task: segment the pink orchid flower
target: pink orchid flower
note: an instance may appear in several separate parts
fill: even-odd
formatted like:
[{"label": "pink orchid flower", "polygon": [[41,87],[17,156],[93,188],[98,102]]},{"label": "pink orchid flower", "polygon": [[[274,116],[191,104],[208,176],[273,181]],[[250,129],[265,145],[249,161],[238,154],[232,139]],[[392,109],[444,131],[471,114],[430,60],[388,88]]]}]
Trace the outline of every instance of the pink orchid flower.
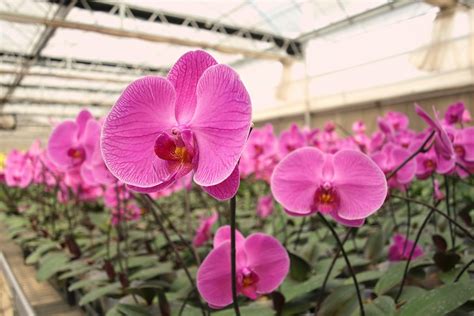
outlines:
[{"label": "pink orchid flower", "polygon": [[[276,238],[262,233],[255,233],[245,238],[236,230],[236,245],[237,287],[238,293],[246,296],[251,299],[255,300],[261,295],[273,292],[284,280],[289,270],[289,257],[286,250]],[[230,226],[225,226],[218,229],[214,238],[213,249],[201,264],[197,273],[197,287],[201,295],[212,308],[222,308],[232,303],[230,251]]]},{"label": "pink orchid flower", "polygon": [[48,155],[52,162],[62,171],[68,171],[80,168],[93,151],[98,137],[94,119],[89,111],[83,110],[78,115],[75,121],[68,120],[63,122],[55,127],[48,141]]},{"label": "pink orchid flower", "polygon": [[[372,160],[379,166],[387,176],[406,160],[410,155],[410,151],[395,144],[391,143],[387,143],[380,151],[371,155]],[[413,180],[416,172],[416,164],[415,160],[410,160],[406,165],[399,170],[389,179],[388,183],[390,187],[402,190]]]},{"label": "pink orchid flower", "polygon": [[269,216],[273,213],[273,198],[270,194],[260,197],[257,203],[257,215],[262,218],[265,218]]},{"label": "pink orchid flower", "polygon": [[453,146],[456,158],[456,162],[463,167],[455,168],[460,177],[464,178],[468,176],[474,172],[474,127],[469,127],[461,130],[456,130],[454,135]]},{"label": "pink orchid flower", "polygon": [[352,129],[354,133],[359,134],[364,134],[366,130],[366,126],[364,122],[360,120],[356,120],[352,125]]},{"label": "pink orchid flower", "polygon": [[[405,236],[401,234],[395,234],[392,239],[392,243],[389,249],[388,258],[391,261],[397,261],[408,260],[410,254],[414,244],[413,240],[406,240]],[[413,260],[423,255],[424,253],[423,249],[417,245],[415,248],[412,258]]]},{"label": "pink orchid flower", "polygon": [[126,88],[106,118],[103,126],[101,144],[102,152],[106,165],[113,175],[133,189],[140,192],[154,192],[166,187],[190,172],[194,171],[194,181],[215,198],[223,200],[232,197],[236,192],[239,185],[239,177],[237,165],[245,145],[251,125],[251,102],[247,91],[236,72],[228,66],[217,63],[212,56],[203,51],[191,51],[182,56],[172,68],[166,78],[150,76],[136,80]]},{"label": "pink orchid flower", "polygon": [[26,188],[30,184],[33,179],[34,173],[33,166],[27,154],[24,154],[17,150],[12,150],[8,155],[6,159],[6,164],[4,172],[5,174],[5,180],[7,185],[14,187]]},{"label": "pink orchid flower", "polygon": [[463,115],[466,110],[465,106],[463,102],[457,102],[455,103],[450,105],[445,113],[444,120],[444,122],[448,125],[453,125],[457,123],[462,123],[463,121]]},{"label": "pink orchid flower", "polygon": [[365,218],[377,211],[384,203],[387,193],[387,184],[384,174],[380,169],[371,159],[361,152],[350,150],[342,150],[334,154],[324,153],[315,148],[306,147],[297,150],[290,154],[278,164],[274,171],[271,181],[271,189],[274,197],[285,209],[291,215],[301,216],[308,215],[318,212],[332,216],[335,220],[344,225],[357,227],[363,225]]},{"label": "pink orchid flower", "polygon": [[452,172],[455,167],[455,155],[452,142],[448,135],[445,128],[441,124],[438,118],[438,114],[434,108],[433,109],[435,113],[435,119],[431,118],[418,104],[415,104],[415,110],[418,115],[436,132],[434,144],[435,150],[438,157],[438,167],[437,171],[442,174],[446,174]]},{"label": "pink orchid flower", "polygon": [[280,136],[279,143],[279,153],[281,157],[284,157],[291,152],[298,148],[302,147],[306,145],[306,139],[303,133],[296,124],[292,124],[289,129],[282,132]]},{"label": "pink orchid flower", "polygon": [[200,247],[204,245],[211,237],[211,231],[212,227],[214,224],[218,219],[218,214],[217,212],[213,212],[213,213],[210,217],[204,218],[201,221],[200,225],[197,229],[196,234],[193,240],[193,245],[196,247]]}]

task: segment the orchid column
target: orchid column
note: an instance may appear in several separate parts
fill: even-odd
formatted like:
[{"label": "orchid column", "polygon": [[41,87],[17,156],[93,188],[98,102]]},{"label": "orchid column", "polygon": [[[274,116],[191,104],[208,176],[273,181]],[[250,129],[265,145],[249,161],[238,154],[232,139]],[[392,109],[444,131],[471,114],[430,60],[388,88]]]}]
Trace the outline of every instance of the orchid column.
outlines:
[{"label": "orchid column", "polygon": [[[213,57],[203,51],[191,51],[182,56],[172,68],[167,77],[150,76],[139,79],[129,85],[124,91],[106,118],[103,127],[101,144],[104,161],[111,172],[121,181],[137,192],[150,193],[166,188],[180,178],[193,171],[193,180],[212,196],[219,200],[226,200],[235,196],[240,183],[239,173],[237,166],[250,130],[251,120],[251,102],[247,91],[236,72],[228,66],[217,63]],[[235,272],[232,277],[235,285]]]}]

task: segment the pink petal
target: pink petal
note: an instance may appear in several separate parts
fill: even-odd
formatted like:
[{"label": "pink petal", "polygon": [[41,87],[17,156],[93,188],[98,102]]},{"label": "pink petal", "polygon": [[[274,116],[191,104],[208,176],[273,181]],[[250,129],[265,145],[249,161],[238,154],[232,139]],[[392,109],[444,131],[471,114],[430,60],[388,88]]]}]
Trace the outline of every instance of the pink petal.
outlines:
[{"label": "pink petal", "polygon": [[251,107],[250,98],[243,84],[240,80],[236,72],[226,65],[215,65],[206,70],[199,81],[197,89],[197,104],[195,113],[190,125],[191,129],[194,133],[197,143],[199,158],[194,180],[198,185],[209,186],[220,183],[230,176],[236,166],[244,148],[249,132],[251,121]]},{"label": "pink petal", "polygon": [[290,212],[296,214],[306,214],[311,213],[313,202],[315,192],[319,184],[318,180],[321,174],[324,161],[324,154],[318,149],[309,147],[305,147],[294,151],[285,157],[275,168],[271,180],[271,188],[274,198],[286,209]]},{"label": "pink petal", "polygon": [[85,130],[87,122],[91,119],[93,119],[93,115],[86,109],[84,109],[77,115],[76,119],[76,123],[78,127],[78,138],[82,136],[82,135]]},{"label": "pink petal", "polygon": [[72,121],[66,121],[56,126],[51,135],[48,142],[48,154],[52,162],[63,170],[69,168],[73,166],[73,162],[71,158],[68,154],[68,150],[78,144],[77,134],[78,132],[78,127],[76,123]]},{"label": "pink petal", "polygon": [[196,51],[191,51],[185,54],[178,60],[170,71],[167,77],[168,79],[174,87],[176,92],[176,107],[175,111],[177,120],[180,124],[187,124],[193,116],[196,106],[196,90],[199,79],[207,68],[217,64],[217,63],[213,57],[204,51],[198,50]]},{"label": "pink petal", "polygon": [[197,287],[202,297],[211,305],[216,308],[222,308],[232,303],[231,271],[230,256],[230,241],[225,241],[218,247],[214,248],[204,260],[198,270],[197,275]]},{"label": "pink petal", "polygon": [[202,186],[203,190],[209,194],[213,197],[220,201],[227,200],[233,197],[237,193],[240,183],[240,178],[238,166],[235,166],[234,170],[230,176],[221,183],[213,186],[207,186],[209,187]]},{"label": "pink petal", "polygon": [[337,214],[342,218],[350,220],[364,219],[378,210],[384,203],[387,193],[387,183],[384,174],[378,166],[368,157],[364,154],[360,152],[349,150],[342,150],[334,155],[335,175],[334,184],[340,197],[340,208]]},{"label": "pink petal", "polygon": [[[226,225],[221,227],[216,231],[213,242],[213,247],[216,248],[220,246],[223,242],[230,241],[230,225]],[[236,245],[238,245],[242,244],[245,240],[245,239],[241,233],[237,230],[236,231]]]},{"label": "pink petal", "polygon": [[157,191],[162,190],[168,187],[174,183],[175,183],[177,177],[173,176],[171,178],[165,181],[154,186],[148,187],[142,187],[130,185],[126,186],[131,190],[141,193],[153,193]]},{"label": "pink petal", "polygon": [[337,212],[333,212],[329,214],[334,220],[340,224],[341,224],[348,227],[360,227],[364,224],[365,220],[365,219],[348,220],[343,218],[339,216]]},{"label": "pink petal", "polygon": [[93,119],[87,120],[87,122],[83,133],[79,140],[83,147],[86,153],[86,159],[89,160],[92,158],[94,152],[99,145],[99,141],[101,130],[100,123]]},{"label": "pink petal", "polygon": [[249,236],[245,241],[244,248],[247,255],[247,264],[251,270],[257,274],[259,278],[257,285],[257,290],[259,294],[270,293],[278,287],[282,283],[289,271],[289,257],[286,250],[277,239],[271,236],[260,233],[256,233]]},{"label": "pink petal", "polygon": [[121,181],[129,185],[147,188],[155,186],[169,179],[170,175],[166,162],[158,158],[154,152],[154,146],[157,136],[163,131],[168,129],[177,124],[175,119],[174,110],[175,94],[173,86],[164,78],[148,76],[135,81],[127,87],[105,120],[102,132],[101,147],[104,160],[111,173]]},{"label": "pink petal", "polygon": [[[396,178],[399,183],[403,184],[407,184],[411,182],[414,177],[416,170],[416,160],[412,160],[410,161],[396,173]],[[396,165],[394,167],[398,167],[406,159],[410,156],[410,152],[403,148],[394,148],[392,152],[393,158]]]}]

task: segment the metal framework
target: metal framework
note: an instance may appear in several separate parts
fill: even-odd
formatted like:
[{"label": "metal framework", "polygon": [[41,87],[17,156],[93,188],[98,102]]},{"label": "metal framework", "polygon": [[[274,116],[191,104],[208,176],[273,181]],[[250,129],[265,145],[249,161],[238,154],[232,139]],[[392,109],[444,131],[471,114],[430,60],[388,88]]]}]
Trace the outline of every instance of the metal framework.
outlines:
[{"label": "metal framework", "polygon": [[166,68],[161,68],[125,63],[104,62],[82,59],[41,56],[34,58],[33,55],[14,52],[0,51],[0,63],[18,65],[20,65],[28,61],[35,59],[35,64],[33,65],[47,68],[58,69],[76,70],[105,73],[120,74],[155,74],[164,75],[170,70]]},{"label": "metal framework", "polygon": [[[300,57],[303,55],[302,46],[300,42],[296,40],[257,30],[232,26],[218,22],[195,17],[181,15],[174,13],[170,13],[160,10],[154,10],[124,3],[116,3],[100,1],[85,0],[81,0],[74,3],[75,7],[97,12],[103,12],[123,17],[133,18],[150,22],[177,25],[202,30],[219,33],[229,36],[234,36],[250,40],[261,41],[268,43],[272,43],[275,47],[286,52],[289,56]],[[49,2],[59,4],[66,6],[74,2],[74,0],[49,0]]]}]

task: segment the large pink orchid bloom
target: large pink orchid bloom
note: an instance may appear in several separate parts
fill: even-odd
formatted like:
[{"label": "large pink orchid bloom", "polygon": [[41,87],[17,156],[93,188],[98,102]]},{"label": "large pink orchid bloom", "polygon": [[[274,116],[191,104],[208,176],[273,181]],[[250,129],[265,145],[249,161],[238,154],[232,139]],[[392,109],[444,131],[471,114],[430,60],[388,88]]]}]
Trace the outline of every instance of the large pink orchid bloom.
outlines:
[{"label": "large pink orchid bloom", "polygon": [[217,199],[227,199],[235,195],[240,182],[237,165],[245,145],[251,125],[251,105],[248,93],[236,72],[228,66],[217,63],[212,56],[203,51],[191,51],[182,56],[172,68],[167,77],[149,76],[136,80],[126,88],[106,118],[103,126],[101,144],[102,152],[106,165],[113,175],[133,189],[140,192],[153,192],[164,188],[190,172],[194,171],[194,181]]}]

